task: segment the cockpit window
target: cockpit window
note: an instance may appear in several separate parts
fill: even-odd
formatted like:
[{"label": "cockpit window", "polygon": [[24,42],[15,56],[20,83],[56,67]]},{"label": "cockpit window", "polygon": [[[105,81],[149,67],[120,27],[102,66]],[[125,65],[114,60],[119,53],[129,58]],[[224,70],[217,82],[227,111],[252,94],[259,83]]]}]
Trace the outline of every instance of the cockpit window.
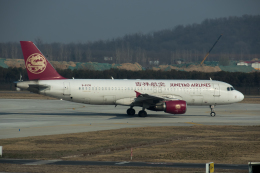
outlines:
[{"label": "cockpit window", "polygon": [[227,91],[231,91],[236,90],[232,87],[227,87]]}]

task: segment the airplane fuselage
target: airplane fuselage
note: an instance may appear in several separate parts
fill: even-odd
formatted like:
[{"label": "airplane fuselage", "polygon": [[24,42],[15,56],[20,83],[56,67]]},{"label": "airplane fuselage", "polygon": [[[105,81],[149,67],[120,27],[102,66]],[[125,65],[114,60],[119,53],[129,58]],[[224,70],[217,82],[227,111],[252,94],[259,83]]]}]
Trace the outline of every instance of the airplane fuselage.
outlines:
[{"label": "airplane fuselage", "polygon": [[[38,93],[61,99],[81,103],[103,105],[131,105],[136,97],[135,91],[145,94],[148,94],[168,98],[173,100],[177,99],[186,101],[188,105],[220,105],[233,103],[241,101],[243,99],[243,95],[239,92],[235,90],[231,90],[232,86],[224,82],[209,80],[131,80],[123,79],[119,80],[103,79],[63,79],[59,80],[37,80],[37,85],[46,86],[46,88],[40,89]],[[35,81],[26,81],[18,84],[18,87],[26,89],[30,86],[28,84],[34,85]]]}]

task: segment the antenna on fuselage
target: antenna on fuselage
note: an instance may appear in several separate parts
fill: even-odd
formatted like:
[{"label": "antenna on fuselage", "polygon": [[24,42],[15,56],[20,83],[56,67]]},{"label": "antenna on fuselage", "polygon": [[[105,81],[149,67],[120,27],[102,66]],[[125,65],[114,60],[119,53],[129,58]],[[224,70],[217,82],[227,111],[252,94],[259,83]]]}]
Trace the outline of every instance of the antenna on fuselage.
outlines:
[{"label": "antenna on fuselage", "polygon": [[212,81],[211,77],[210,80]]},{"label": "antenna on fuselage", "polygon": [[111,79],[114,80],[114,79],[111,75]]}]

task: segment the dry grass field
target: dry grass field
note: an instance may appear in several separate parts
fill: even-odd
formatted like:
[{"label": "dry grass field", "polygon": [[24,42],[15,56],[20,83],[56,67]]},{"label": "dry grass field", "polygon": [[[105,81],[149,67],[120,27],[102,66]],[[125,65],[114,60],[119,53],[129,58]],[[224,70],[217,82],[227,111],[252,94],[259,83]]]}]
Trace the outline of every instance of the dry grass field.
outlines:
[{"label": "dry grass field", "polygon": [[[133,167],[111,166],[67,166],[45,165],[29,165],[31,166],[25,165],[1,164],[0,164],[0,170],[8,172],[17,172],[22,173],[20,172],[41,173],[94,173],[92,172],[99,173],[205,173],[205,169],[193,168],[195,169],[179,168],[155,167]],[[230,170],[216,169],[215,167],[215,173],[248,173],[248,170]]]},{"label": "dry grass field", "polygon": [[[130,128],[83,133],[31,137],[7,139],[1,139],[0,144],[3,148],[3,158],[32,159],[46,159],[51,160],[55,159],[70,160],[105,161],[130,161],[130,149],[133,148],[133,161],[152,162],[170,162],[193,163],[206,163],[212,161],[215,163],[238,164],[246,164],[250,161],[260,161],[260,126],[191,126],[189,127],[158,127]],[[12,171],[33,169],[29,172],[36,172],[39,170],[49,169],[47,172],[72,172],[73,168],[79,172],[99,172],[108,169],[106,172],[137,172],[141,170],[144,172],[171,172],[171,168],[133,168],[111,167],[102,167],[88,166],[82,167],[64,166],[60,169],[61,166],[54,166],[48,165],[36,166],[16,165],[0,164],[0,170]],[[173,172],[194,172],[189,169],[178,169]],[[204,172],[205,170],[197,169],[195,172]],[[220,172],[232,172],[232,170],[223,170]]]},{"label": "dry grass field", "polygon": [[[133,161],[152,162],[170,162],[193,163],[204,163],[212,161],[216,163],[246,164],[250,161],[260,161],[260,126],[191,126],[189,127],[157,127],[135,128],[130,128],[83,133],[31,137],[7,139],[1,139],[0,144],[3,148],[3,158],[32,159],[46,159],[51,160],[55,159],[70,160],[107,161],[130,161],[130,149],[133,148]],[[0,170],[16,172],[23,170],[31,172],[75,172],[72,170],[77,170],[76,172],[140,172],[175,172],[203,172],[206,171],[202,169],[162,168],[142,168],[119,167],[71,166],[60,166],[46,165],[34,166],[18,165],[0,164]],[[221,172],[244,172],[235,170],[219,170]]]},{"label": "dry grass field", "polygon": [[246,164],[250,161],[256,161],[260,160],[260,126],[201,126],[179,127],[171,126],[173,127],[156,127],[130,128],[92,132],[45,136],[5,139],[0,139],[0,145],[3,146],[3,158],[36,159],[52,159],[75,160],[102,161],[130,161],[130,149],[133,148],[133,161],[152,162],[160,162],[205,163],[211,161],[217,163]]}]

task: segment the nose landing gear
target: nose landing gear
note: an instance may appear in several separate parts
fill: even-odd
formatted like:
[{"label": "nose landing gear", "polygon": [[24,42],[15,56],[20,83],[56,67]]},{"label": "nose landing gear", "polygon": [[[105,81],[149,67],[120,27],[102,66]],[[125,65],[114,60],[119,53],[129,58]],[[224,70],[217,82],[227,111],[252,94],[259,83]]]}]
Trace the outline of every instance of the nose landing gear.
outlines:
[{"label": "nose landing gear", "polygon": [[214,110],[214,105],[210,105],[209,108],[210,106],[211,111],[210,115],[213,117],[217,116],[216,115],[215,111]]}]

